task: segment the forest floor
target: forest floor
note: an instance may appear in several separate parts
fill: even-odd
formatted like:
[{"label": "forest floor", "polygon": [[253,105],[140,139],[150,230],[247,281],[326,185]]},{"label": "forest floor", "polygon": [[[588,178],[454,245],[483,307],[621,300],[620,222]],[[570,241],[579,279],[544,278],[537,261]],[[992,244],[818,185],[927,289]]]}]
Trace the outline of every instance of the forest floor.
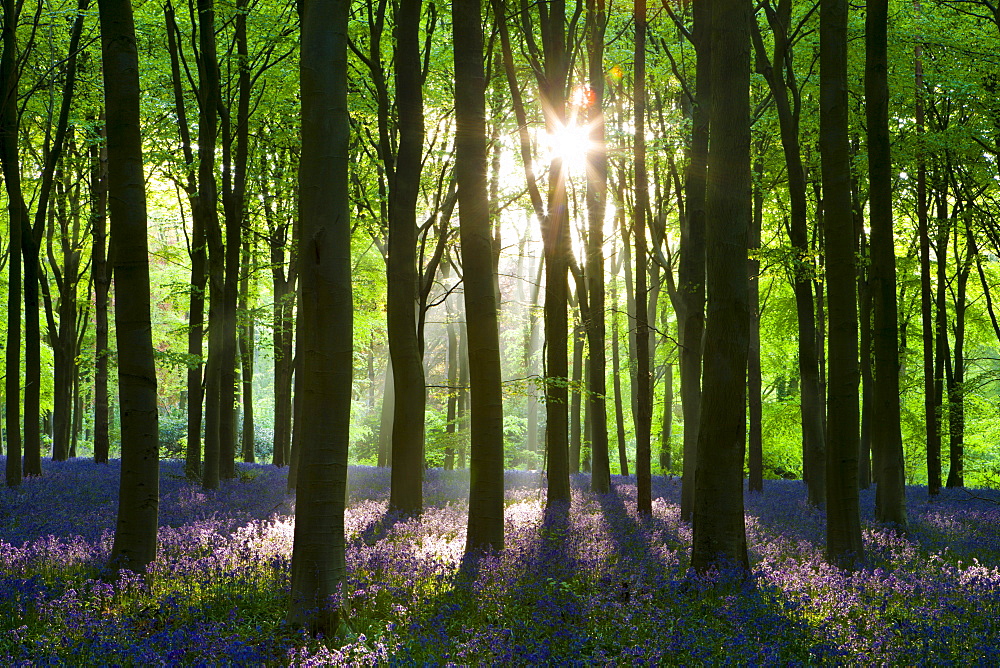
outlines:
[{"label": "forest floor", "polygon": [[346,523],[348,580],[344,595],[354,632],[345,645],[308,638],[283,624],[288,597],[294,497],[285,494],[285,469],[240,464],[239,477],[208,493],[184,480],[180,461],[162,464],[160,554],[147,574],[105,582],[99,577],[110,550],[116,505],[118,466],[76,461],[44,464],[45,474],[14,490],[0,489],[0,664],[134,665],[221,664],[256,665],[488,664],[501,665],[680,664],[786,665],[811,664],[1000,665],[1000,492],[948,490],[928,504],[925,488],[908,488],[909,534],[873,524],[873,491],[862,493],[867,566],[851,574],[823,562],[824,514],[807,505],[801,481],[766,481],[764,492],[745,495],[752,578],[698,578],[687,569],[691,527],[679,520],[679,480],[654,477],[652,517],[635,515],[635,478],[614,477],[611,495],[592,495],[588,476],[575,476],[572,507],[566,512],[546,512],[540,474],[508,471],[506,482],[506,550],[483,558],[474,570],[460,569],[465,537],[467,473],[427,471],[424,516],[407,520],[387,514],[388,470],[352,466]]}]

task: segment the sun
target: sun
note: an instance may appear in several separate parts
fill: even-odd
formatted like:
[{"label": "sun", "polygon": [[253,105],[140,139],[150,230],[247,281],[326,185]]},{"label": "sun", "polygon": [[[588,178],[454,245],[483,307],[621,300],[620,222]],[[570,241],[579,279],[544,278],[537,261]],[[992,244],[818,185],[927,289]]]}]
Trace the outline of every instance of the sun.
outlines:
[{"label": "sun", "polygon": [[592,146],[589,129],[586,125],[572,122],[561,126],[553,132],[546,133],[546,151],[550,159],[560,159],[566,169],[574,171],[585,167],[588,153]]}]

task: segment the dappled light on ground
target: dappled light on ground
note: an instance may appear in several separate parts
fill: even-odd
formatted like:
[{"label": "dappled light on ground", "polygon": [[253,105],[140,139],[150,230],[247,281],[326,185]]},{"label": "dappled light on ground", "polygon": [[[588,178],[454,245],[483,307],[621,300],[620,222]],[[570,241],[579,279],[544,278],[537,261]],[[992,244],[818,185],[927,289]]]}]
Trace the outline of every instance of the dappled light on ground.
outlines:
[{"label": "dappled light on ground", "polygon": [[159,557],[146,574],[104,581],[116,509],[117,465],[101,466],[80,460],[46,465],[46,475],[15,490],[0,489],[0,664],[60,662],[79,664],[216,663],[302,665],[400,663],[511,664],[632,662],[774,664],[839,663],[996,664],[1000,659],[994,640],[1000,633],[1000,494],[949,490],[931,504],[922,489],[910,489],[908,535],[873,523],[872,492],[863,493],[868,565],[852,574],[828,566],[823,559],[823,513],[807,505],[803,486],[797,481],[767,481],[763,494],[747,494],[747,524],[753,574],[744,580],[723,572],[701,580],[687,570],[690,527],[679,520],[679,480],[654,477],[652,517],[636,514],[634,479],[615,477],[610,495],[592,495],[587,476],[574,476],[572,507],[545,508],[544,480],[539,473],[508,472],[506,483],[506,550],[463,564],[468,478],[460,472],[427,471],[427,509],[420,518],[404,518],[387,511],[388,471],[352,466],[346,527],[349,576],[343,595],[352,631],[341,643],[307,638],[285,626],[295,498],[285,492],[285,471],[265,466],[241,466],[239,477],[208,493],[183,479],[180,463],[163,464]]}]

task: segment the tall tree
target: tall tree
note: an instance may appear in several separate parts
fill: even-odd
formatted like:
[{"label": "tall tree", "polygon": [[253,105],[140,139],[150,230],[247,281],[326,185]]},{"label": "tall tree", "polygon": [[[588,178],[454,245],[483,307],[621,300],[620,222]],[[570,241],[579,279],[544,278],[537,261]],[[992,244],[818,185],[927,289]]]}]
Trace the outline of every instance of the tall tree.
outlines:
[{"label": "tall tree", "polygon": [[21,412],[21,276],[22,229],[27,226],[27,212],[21,190],[20,162],[17,151],[19,128],[18,106],[19,72],[17,64],[17,27],[21,4],[15,0],[3,0],[2,52],[0,56],[0,153],[8,206],[8,251],[7,332],[5,358],[5,392],[6,458],[5,481],[10,488],[19,485],[22,479],[22,441],[20,428]]},{"label": "tall tree", "polygon": [[692,130],[688,154],[689,158],[685,180],[685,215],[681,222],[680,256],[678,272],[678,287],[682,308],[679,312],[681,395],[684,422],[681,515],[686,521],[693,518],[696,483],[696,468],[701,399],[702,342],[705,324],[705,285],[706,267],[705,248],[707,165],[709,145],[709,116],[713,90],[711,30],[714,0],[693,2],[693,25],[691,40],[696,52],[696,87],[692,102]]},{"label": "tall tree", "polygon": [[703,388],[695,480],[692,566],[702,572],[722,560],[748,570],[743,498],[743,472],[746,436],[746,376],[751,314],[746,263],[752,214],[750,147],[750,22],[754,19],[750,0],[713,0],[711,38],[713,92],[710,117],[712,138],[708,156],[708,182],[706,198],[707,297]]},{"label": "tall tree", "polygon": [[606,367],[604,237],[603,231],[606,211],[608,164],[605,137],[604,102],[605,83],[604,60],[604,46],[607,21],[605,0],[588,0],[586,26],[590,98],[588,110],[588,126],[590,130],[586,195],[588,222],[586,273],[589,293],[590,317],[585,324],[588,338],[589,356],[589,376],[588,395],[592,429],[591,436],[592,466],[591,489],[597,493],[610,492],[610,471],[606,401]]},{"label": "tall tree", "polygon": [[114,250],[115,312],[121,429],[121,468],[117,522],[111,560],[113,566],[140,572],[155,559],[157,546],[159,479],[157,384],[153,354],[150,308],[150,286],[147,242],[145,178],[143,168],[140,104],[139,67],[132,8],[129,0],[99,0],[108,154],[108,189],[111,235]]},{"label": "tall tree", "polygon": [[208,323],[208,357],[205,370],[205,433],[202,484],[205,489],[214,489],[219,487],[223,411],[221,403],[223,375],[225,260],[225,250],[217,205],[218,191],[215,172],[220,94],[219,72],[217,54],[214,0],[197,0],[199,51],[199,110],[198,169],[200,218],[204,221],[208,255],[209,308]]},{"label": "tall tree", "polygon": [[848,8],[846,0],[820,0],[820,141],[825,238],[825,260],[828,287],[829,353],[827,391],[827,557],[837,565],[848,567],[863,557],[859,511],[858,468],[860,416],[858,402],[859,373],[855,249],[851,197],[850,148],[848,134],[847,26]]},{"label": "tall tree", "polygon": [[637,509],[640,514],[651,514],[651,461],[652,382],[649,348],[649,312],[647,304],[647,231],[646,218],[649,205],[649,188],[645,160],[646,71],[645,48],[647,25],[647,10],[645,0],[635,0],[634,86],[633,95],[635,132],[634,139],[635,200],[633,214],[633,236],[635,244],[636,363],[636,395],[635,399],[637,499]]},{"label": "tall tree", "polygon": [[866,7],[866,48],[865,93],[868,139],[870,234],[871,259],[869,273],[874,309],[873,341],[874,373],[873,391],[872,440],[877,465],[876,518],[883,522],[889,522],[906,527],[904,465],[900,418],[898,323],[896,292],[895,250],[892,211],[892,165],[890,149],[887,39],[888,13],[888,0],[868,0]]},{"label": "tall tree", "polygon": [[[941,448],[940,417],[935,400],[935,373],[934,328],[932,310],[930,244],[925,147],[923,135],[925,130],[925,97],[922,52],[922,44],[918,42],[914,47],[915,118],[917,137],[917,172],[916,176],[918,236],[920,263],[920,280],[924,390],[924,417],[926,445],[926,459],[928,483],[928,494],[932,497],[939,493],[941,485]],[[914,6],[919,12],[920,6],[919,0]]]},{"label": "tall tree", "polygon": [[424,462],[424,416],[426,397],[424,370],[416,320],[418,277],[416,265],[416,245],[417,237],[416,208],[423,157],[424,123],[422,85],[423,79],[419,37],[422,0],[400,0],[395,15],[395,78],[399,131],[399,141],[389,185],[389,206],[387,328],[394,383],[394,403],[390,505],[403,512],[418,513],[422,510],[422,486]]},{"label": "tall tree", "polygon": [[95,300],[95,314],[94,429],[93,433],[94,457],[96,463],[108,463],[110,445],[109,436],[108,365],[109,356],[108,343],[108,295],[111,281],[107,239],[107,152],[103,114],[99,127],[94,129],[96,135],[91,142],[91,187],[92,199],[91,208],[93,243],[92,248],[92,266]]},{"label": "tall tree", "polygon": [[302,408],[300,464],[296,478],[298,496],[293,548],[289,621],[316,634],[335,636],[340,622],[339,588],[346,575],[344,526],[353,360],[353,306],[352,302],[348,174],[350,125],[347,103],[347,30],[350,2],[346,0],[303,0],[301,12],[301,72],[302,156],[299,177],[299,217],[306,246],[301,254],[301,315],[297,353],[302,356]]},{"label": "tall tree", "polygon": [[462,262],[469,359],[471,448],[470,459],[470,496],[466,554],[483,548],[502,549],[504,540],[503,421],[499,333],[496,302],[489,199],[487,184],[487,143],[485,117],[486,109],[481,3],[464,0],[453,0],[453,36],[455,71],[456,155]]}]

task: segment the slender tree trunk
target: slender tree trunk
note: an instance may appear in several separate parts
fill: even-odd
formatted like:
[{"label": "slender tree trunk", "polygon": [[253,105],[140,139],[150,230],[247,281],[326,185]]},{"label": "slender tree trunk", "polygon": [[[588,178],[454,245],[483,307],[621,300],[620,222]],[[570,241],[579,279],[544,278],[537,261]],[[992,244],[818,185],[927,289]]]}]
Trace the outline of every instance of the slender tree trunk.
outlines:
[{"label": "slender tree trunk", "polygon": [[612,328],[612,364],[614,397],[620,474],[624,476],[629,476],[628,458],[620,373],[621,372],[620,357],[619,310],[617,284],[612,292],[612,312],[614,316]]},{"label": "slender tree trunk", "polygon": [[679,325],[680,343],[681,396],[684,421],[683,466],[681,509],[681,518],[691,522],[694,512],[695,481],[701,399],[702,341],[705,323],[705,249],[707,166],[709,143],[709,113],[713,91],[711,30],[714,0],[706,0],[693,3],[693,25],[692,42],[696,52],[696,86],[692,117],[692,133],[685,184],[685,218],[681,221],[680,258],[678,274],[678,287],[684,304]]},{"label": "slender tree trunk", "polygon": [[152,343],[146,204],[140,121],[139,67],[131,3],[126,0],[99,0],[105,98],[108,160],[108,193],[112,242],[114,250],[115,312],[118,357],[119,401],[121,408],[121,469],[117,522],[110,563],[116,568],[126,568],[140,573],[155,559],[157,547],[159,476],[157,386]]},{"label": "slender tree trunk", "polygon": [[391,359],[387,361],[383,389],[380,417],[378,466],[383,467],[391,466],[392,460],[392,438],[394,406],[395,402],[393,371]]},{"label": "slender tree trunk", "polygon": [[[974,245],[973,233],[966,214],[966,253],[957,275],[954,308],[955,317],[953,329],[954,339],[954,363],[948,371],[949,420],[949,471],[946,484],[949,488],[964,487],[964,442],[965,410],[964,395],[965,364],[964,351],[966,314],[969,304],[966,298],[968,278],[974,258]],[[958,231],[956,226],[955,236],[956,254],[958,250]]]},{"label": "slender tree trunk", "polygon": [[896,299],[895,249],[892,213],[892,163],[891,159],[888,106],[889,102],[887,44],[888,0],[871,0],[866,6],[866,70],[865,83],[868,142],[871,243],[870,273],[874,315],[873,335],[874,373],[873,391],[872,442],[879,468],[876,496],[876,516],[878,520],[906,527],[904,464],[900,419],[900,370],[898,340],[898,310]]},{"label": "slender tree trunk", "polygon": [[255,338],[255,323],[249,307],[250,298],[249,294],[251,266],[250,241],[244,236],[242,248],[244,273],[241,280],[240,291],[241,302],[239,308],[243,321],[239,354],[241,366],[242,384],[242,441],[241,446],[243,462],[255,463],[255,438],[253,389]]},{"label": "slender tree trunk", "polygon": [[933,498],[941,489],[941,432],[940,417],[935,399],[935,365],[934,334],[931,280],[929,218],[929,206],[927,197],[925,152],[923,141],[925,113],[922,56],[922,46],[919,42],[914,48],[915,63],[914,68],[916,106],[915,110],[916,130],[918,139],[917,154],[917,211],[920,263],[921,312],[923,343],[924,399],[924,414],[927,460],[928,494]]},{"label": "slender tree trunk", "polygon": [[748,239],[749,253],[748,265],[749,301],[751,312],[747,373],[748,413],[748,486],[750,491],[763,492],[762,394],[761,348],[760,333],[760,299],[759,290],[761,233],[763,214],[763,191],[762,182],[764,170],[763,158],[759,153],[754,163],[753,208],[753,217]]},{"label": "slender tree trunk", "polygon": [[467,451],[466,446],[469,436],[470,393],[469,389],[470,375],[470,364],[468,342],[468,329],[466,323],[462,323],[459,333],[459,392],[457,409],[456,413],[459,432],[458,461],[458,469],[465,469]]},{"label": "slender tree trunk", "polygon": [[421,0],[400,0],[395,16],[396,97],[399,119],[399,146],[390,186],[390,214],[389,218],[387,323],[390,352],[392,358],[395,399],[392,438],[391,506],[405,513],[416,514],[423,510],[422,489],[424,461],[424,416],[426,396],[422,351],[419,345],[415,308],[418,284],[416,265],[416,202],[419,188],[423,149],[424,128],[421,66],[419,39]]},{"label": "slender tree trunk", "polygon": [[947,274],[949,226],[948,209],[948,190],[944,175],[939,175],[938,189],[935,194],[937,221],[937,237],[935,246],[937,289],[935,297],[934,339],[935,343],[935,362],[933,399],[939,432],[936,444],[928,443],[928,447],[937,446],[937,451],[932,454],[928,451],[928,458],[936,461],[936,467],[938,478],[936,488],[940,489],[941,463],[941,440],[945,417],[950,416],[944,402],[947,380],[947,368],[949,356],[947,298]]},{"label": "slender tree trunk", "polygon": [[21,368],[22,244],[22,229],[27,226],[27,212],[21,191],[20,164],[17,148],[19,136],[18,100],[19,80],[17,64],[17,39],[16,30],[20,6],[15,0],[4,0],[2,33],[3,49],[0,57],[0,155],[7,197],[8,223],[8,280],[6,325],[7,331],[5,358],[5,397],[6,455],[5,482],[8,487],[19,486],[22,480],[21,392],[22,384]]},{"label": "slender tree trunk", "polygon": [[[91,149],[92,232],[93,236],[92,267],[95,296],[95,313],[94,432],[94,458],[96,463],[108,463],[109,455],[108,348],[108,295],[111,277],[107,253],[107,161],[106,142],[93,142]],[[102,113],[101,125],[98,131],[101,138],[106,134]]]},{"label": "slender tree trunk", "polygon": [[444,470],[453,470],[455,459],[455,439],[457,431],[457,413],[458,392],[457,388],[458,380],[458,342],[455,324],[451,321],[452,315],[449,307],[448,311],[447,338],[447,365],[448,391],[446,407],[446,416],[447,421],[446,430],[448,437],[445,453]]},{"label": "slender tree trunk", "polygon": [[604,38],[607,20],[604,0],[587,0],[587,38],[590,93],[592,97],[588,113],[591,141],[588,153],[588,175],[586,197],[588,215],[587,278],[591,318],[585,325],[588,337],[589,381],[588,385],[589,395],[588,413],[591,417],[591,448],[593,461],[591,487],[596,494],[610,492],[610,471],[606,403],[605,301],[604,238],[603,232],[606,207],[608,164],[605,142],[604,97]]},{"label": "slender tree trunk", "polygon": [[223,370],[224,325],[225,253],[217,206],[217,190],[215,170],[218,119],[217,114],[220,96],[218,64],[216,48],[214,0],[197,0],[199,23],[198,29],[200,50],[199,129],[198,147],[199,161],[199,204],[204,222],[208,251],[209,310],[208,319],[208,358],[205,371],[205,434],[202,484],[205,489],[218,489],[221,472],[221,439],[223,434],[221,401],[222,397]]},{"label": "slender tree trunk", "polygon": [[[859,263],[857,283],[860,321],[859,334],[859,353],[861,380],[861,422],[859,464],[859,489],[867,489],[871,486],[873,472],[877,475],[878,467],[872,468],[872,430],[874,373],[872,355],[872,293],[870,277],[865,277],[868,270],[866,266],[871,260],[871,255],[863,229],[859,223],[864,222],[856,220],[855,226],[860,238],[859,257],[863,260]],[[857,210],[862,206],[859,202],[856,206],[856,219],[859,218]]]},{"label": "slender tree trunk", "polygon": [[864,558],[864,548],[862,544],[857,476],[860,420],[858,402],[859,373],[857,304],[855,291],[856,271],[850,184],[850,152],[848,132],[847,61],[847,30],[848,8],[846,0],[820,0],[820,77],[821,99],[820,135],[827,281],[829,288],[829,373],[828,386],[826,494],[827,498],[827,551],[829,560],[840,567],[850,567]]},{"label": "slender tree trunk", "polygon": [[[568,457],[568,395],[566,382],[568,378],[567,340],[568,324],[567,311],[568,291],[569,227],[565,166],[559,156],[551,160],[549,175],[548,207],[543,224],[543,243],[545,255],[545,296],[544,300],[546,367],[546,436],[548,485],[547,503],[567,502],[570,497]],[[559,130],[565,119],[565,81],[567,76],[564,34],[565,0],[552,0],[549,4],[550,24],[542,30],[550,36],[545,50],[547,83],[541,90],[542,103],[547,109],[547,130],[554,133]]]},{"label": "slender tree trunk", "polygon": [[646,214],[649,205],[648,181],[645,162],[645,46],[647,27],[647,17],[646,0],[635,0],[635,31],[634,114],[635,131],[634,136],[635,206],[633,214],[633,234],[636,249],[635,268],[635,301],[637,310],[636,329],[636,405],[637,413],[635,417],[636,432],[637,509],[640,514],[651,515],[651,462],[652,380],[650,364],[647,255],[647,233]]},{"label": "slender tree trunk", "polygon": [[749,570],[744,519],[743,480],[746,434],[746,376],[751,316],[746,264],[752,210],[751,193],[749,77],[751,4],[748,0],[714,0],[711,33],[713,95],[711,109],[712,140],[709,152],[706,204],[707,294],[703,390],[697,452],[696,490],[694,502],[692,566],[702,573],[721,561]]},{"label": "slender tree trunk", "polygon": [[581,323],[577,323],[573,329],[573,351],[572,392],[570,411],[570,439],[569,470],[571,474],[579,473],[582,442],[582,399],[580,390],[583,380],[583,346],[585,333]]},{"label": "slender tree trunk", "polygon": [[495,273],[487,180],[487,142],[485,121],[486,105],[480,3],[453,0],[453,39],[455,60],[456,168],[460,214],[460,229],[471,388],[470,405],[471,421],[470,492],[466,554],[485,548],[498,551],[504,544],[503,414],[497,296],[494,289]]},{"label": "slender tree trunk", "polygon": [[301,26],[302,155],[299,182],[299,207],[303,238],[308,244],[301,255],[302,289],[298,353],[301,357],[302,409],[300,465],[297,477],[298,496],[291,570],[291,600],[287,620],[314,633],[336,638],[341,617],[340,587],[346,576],[344,523],[353,368],[353,305],[352,301],[348,173],[350,125],[347,102],[347,29],[350,3],[343,0],[305,0],[302,5]]}]

